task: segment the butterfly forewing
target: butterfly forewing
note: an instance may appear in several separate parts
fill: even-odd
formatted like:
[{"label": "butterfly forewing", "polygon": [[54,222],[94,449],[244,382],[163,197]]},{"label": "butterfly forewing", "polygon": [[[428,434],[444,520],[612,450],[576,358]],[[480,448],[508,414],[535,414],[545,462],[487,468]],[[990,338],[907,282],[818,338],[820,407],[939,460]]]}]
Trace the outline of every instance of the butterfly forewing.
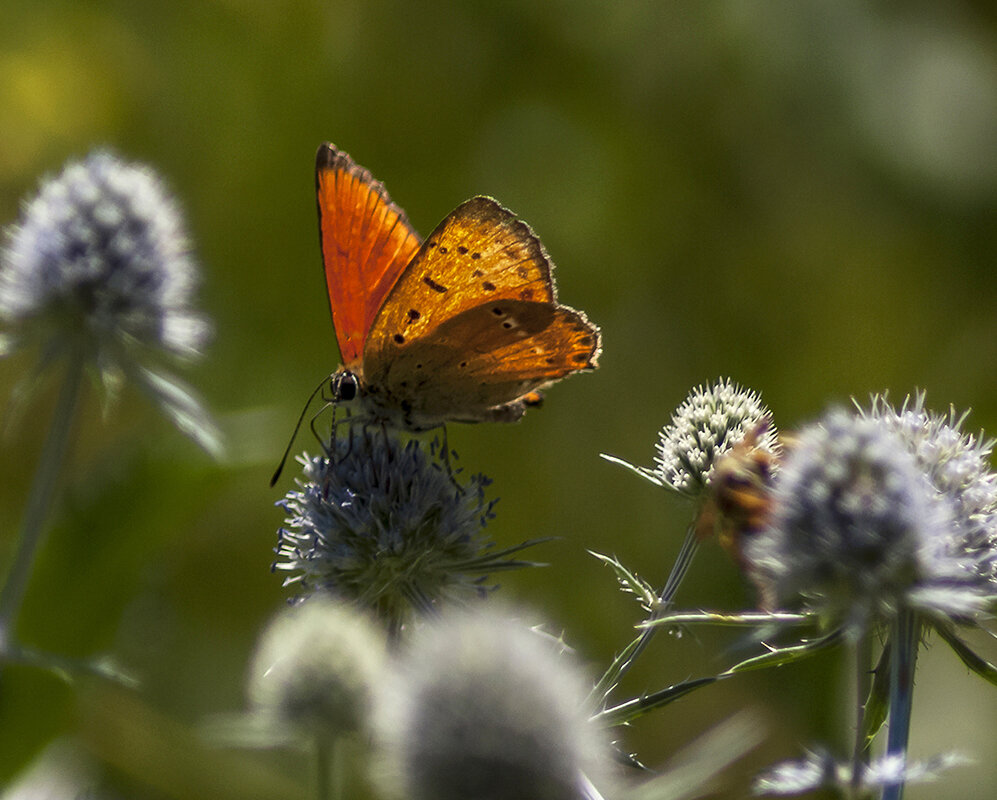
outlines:
[{"label": "butterfly forewing", "polygon": [[540,242],[527,225],[490,198],[478,197],[466,202],[449,215],[428,238],[394,286],[372,326],[364,351],[364,373],[367,383],[383,392],[390,400],[428,418],[472,418],[476,411],[514,401],[529,391],[576,371],[595,367],[599,348],[599,332],[581,313],[557,304],[550,262]]},{"label": "butterfly forewing", "polygon": [[425,241],[393,288],[372,326],[364,353],[365,371],[369,377],[381,367],[383,358],[392,358],[399,335],[408,341],[422,337],[463,311],[491,300],[508,299],[554,303],[555,297],[550,262],[540,242],[527,225],[490,198],[476,197],[462,204],[443,220]]},{"label": "butterfly forewing", "polygon": [[316,188],[322,252],[332,315],[342,358],[347,365],[356,362],[361,356],[366,338],[376,315],[399,276],[419,250],[420,239],[410,225],[403,211],[391,201],[382,184],[374,180],[370,172],[356,164],[347,154],[326,143],[319,148],[316,159]]}]

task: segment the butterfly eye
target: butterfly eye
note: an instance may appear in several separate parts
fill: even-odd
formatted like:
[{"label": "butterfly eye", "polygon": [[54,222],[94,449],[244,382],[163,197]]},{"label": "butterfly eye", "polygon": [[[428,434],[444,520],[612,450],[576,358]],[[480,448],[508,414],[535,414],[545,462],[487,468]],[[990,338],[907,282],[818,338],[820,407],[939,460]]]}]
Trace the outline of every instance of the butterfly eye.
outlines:
[{"label": "butterfly eye", "polygon": [[342,371],[335,374],[330,382],[333,397],[338,401],[343,402],[351,401],[357,397],[359,387],[357,378],[354,373],[347,371]]}]

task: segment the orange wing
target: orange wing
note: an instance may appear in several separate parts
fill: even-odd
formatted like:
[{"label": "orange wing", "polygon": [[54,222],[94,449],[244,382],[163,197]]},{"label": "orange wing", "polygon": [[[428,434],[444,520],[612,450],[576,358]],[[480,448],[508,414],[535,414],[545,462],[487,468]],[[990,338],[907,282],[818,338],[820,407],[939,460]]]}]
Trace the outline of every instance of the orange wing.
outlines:
[{"label": "orange wing", "polygon": [[554,303],[556,296],[549,259],[539,240],[528,226],[491,198],[475,197],[463,203],[443,220],[426,240],[389,294],[373,323],[364,352],[365,374],[372,383],[383,360],[394,357],[398,335],[408,342],[427,335],[446,321],[479,304],[501,299]]},{"label": "orange wing", "polygon": [[399,276],[419,249],[420,240],[408,221],[404,211],[394,204],[381,183],[374,180],[370,172],[356,164],[350,157],[330,143],[319,146],[316,158],[316,188],[321,246],[331,311],[343,363],[352,364],[362,355],[366,338],[377,313]]},{"label": "orange wing", "polygon": [[463,203],[433,231],[394,286],[373,323],[364,350],[364,377],[369,384],[425,414],[457,419],[461,410],[487,408],[514,400],[532,390],[578,370],[595,368],[599,349],[599,331],[581,313],[557,303],[551,263],[538,238],[527,225],[491,198],[477,197]]},{"label": "orange wing", "polygon": [[470,421],[482,419],[481,411],[511,402],[576,371],[595,369],[600,348],[599,330],[579,311],[553,303],[518,300],[499,300],[475,306],[446,321],[421,338],[402,343],[392,342],[392,357],[375,363],[378,370],[372,378],[365,359],[365,368],[372,384],[382,389],[395,405],[409,408],[413,418]]}]

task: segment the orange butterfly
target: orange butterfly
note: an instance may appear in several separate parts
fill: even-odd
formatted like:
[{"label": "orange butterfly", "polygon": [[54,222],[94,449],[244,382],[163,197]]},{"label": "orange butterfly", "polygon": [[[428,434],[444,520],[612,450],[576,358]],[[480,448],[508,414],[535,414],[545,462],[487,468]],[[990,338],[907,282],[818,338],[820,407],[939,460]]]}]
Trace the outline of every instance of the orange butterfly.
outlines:
[{"label": "orange butterfly", "polygon": [[359,400],[363,418],[406,430],[423,431],[447,422],[516,421],[538,400],[536,390],[577,371],[595,369],[600,348],[600,331],[580,312],[557,303],[551,263],[540,241],[528,226],[491,198],[477,196],[459,205],[423,242],[379,181],[331,143],[320,145],[316,159],[316,186],[321,245],[332,316],[344,365],[329,379],[335,401]]}]

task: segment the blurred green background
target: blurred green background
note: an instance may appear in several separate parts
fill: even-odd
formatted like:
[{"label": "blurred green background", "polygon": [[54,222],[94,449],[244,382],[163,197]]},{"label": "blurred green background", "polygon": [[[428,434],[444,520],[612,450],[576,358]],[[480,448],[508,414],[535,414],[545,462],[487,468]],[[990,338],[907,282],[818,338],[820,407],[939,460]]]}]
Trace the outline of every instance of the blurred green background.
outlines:
[{"label": "blurred green background", "polygon": [[[122,798],[307,797],[308,760],[288,753],[246,754],[200,747],[196,729],[209,715],[240,709],[246,661],[260,627],[288,596],[269,567],[282,514],[273,504],[292,483],[293,467],[273,491],[266,484],[307,393],[339,363],[320,266],[312,176],[315,147],[330,139],[375,173],[424,235],[459,202],[475,194],[493,195],[533,225],[557,265],[561,299],[586,311],[604,332],[602,367],[553,388],[545,407],[514,426],[450,426],[450,440],[466,468],[490,474],[500,501],[490,532],[502,546],[540,535],[561,537],[534,553],[548,568],[502,576],[500,595],[542,615],[598,671],[625,642],[638,611],[585,549],[615,554],[654,584],[664,580],[691,510],[599,457],[602,452],[650,465],[657,432],[693,385],[727,375],[762,392],[781,428],[793,428],[832,404],[887,389],[896,400],[920,386],[936,410],[973,408],[968,428],[997,432],[997,16],[990,2],[923,3],[553,2],[276,2],[239,0],[157,3],[6,0],[0,36],[0,223],[11,223],[41,177],[100,144],[158,168],[183,204],[203,271],[201,302],[216,327],[210,352],[186,377],[201,391],[229,437],[229,460],[216,465],[167,425],[139,395],[127,393],[105,420],[91,391],[59,505],[25,605],[20,636],[36,646],[78,656],[108,650],[143,677],[143,691],[129,695],[85,682],[73,690],[43,673],[7,668],[0,686],[0,786],[15,780],[54,741],[70,744]],[[751,772],[819,740],[846,750],[851,703],[840,652],[796,666],[736,680],[689,697],[625,731],[625,744],[653,766],[737,709],[753,709],[766,744],[730,772],[728,797],[741,797]],[[976,759],[936,786],[910,788],[909,797],[977,798],[996,782],[997,694],[939,646],[926,650],[918,674],[912,745],[915,757],[956,749]],[[56,391],[52,379],[1,444],[0,565],[7,564]],[[657,640],[624,687],[634,694],[725,667],[737,637],[697,634]],[[703,548],[678,599],[683,607],[750,608],[754,595],[718,548]],[[22,355],[0,363],[0,390],[6,396],[32,362]]]}]

